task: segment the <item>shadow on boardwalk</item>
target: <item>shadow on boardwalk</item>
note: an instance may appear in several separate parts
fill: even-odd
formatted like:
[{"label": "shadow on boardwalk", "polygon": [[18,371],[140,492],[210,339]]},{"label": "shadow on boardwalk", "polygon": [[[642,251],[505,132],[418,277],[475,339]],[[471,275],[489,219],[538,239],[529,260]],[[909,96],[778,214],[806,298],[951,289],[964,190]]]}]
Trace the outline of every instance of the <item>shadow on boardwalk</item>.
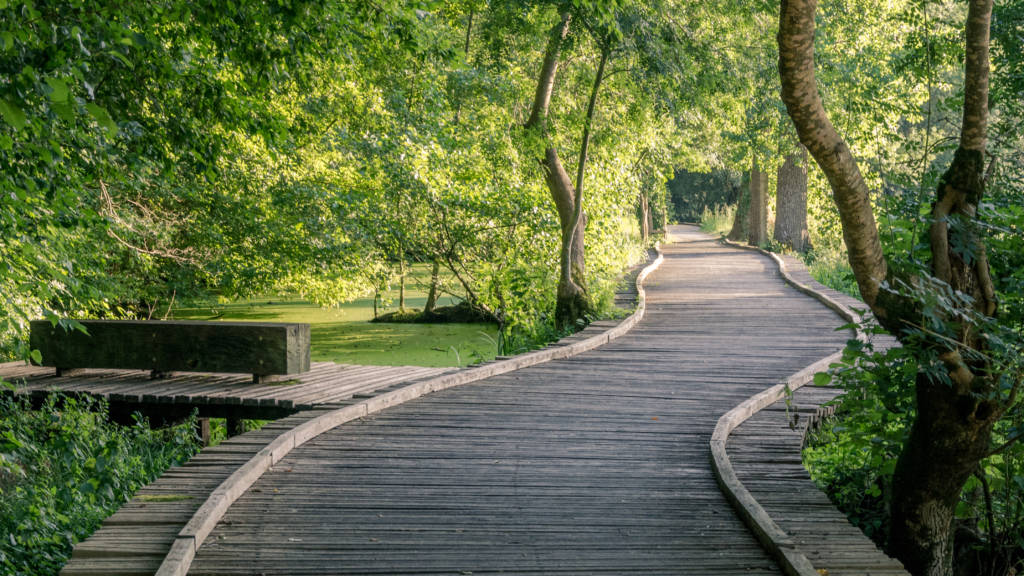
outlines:
[{"label": "shadow on boardwalk", "polygon": [[689,227],[675,227],[662,267],[648,279],[647,318],[629,334],[597,350],[440,392],[335,429],[290,453],[236,502],[196,556],[191,574],[422,574],[541,573],[754,574],[779,572],[720,495],[708,465],[708,439],[718,417],[748,396],[841,347],[847,335],[833,331],[842,321],[821,305],[784,285],[768,259],[722,246]]}]

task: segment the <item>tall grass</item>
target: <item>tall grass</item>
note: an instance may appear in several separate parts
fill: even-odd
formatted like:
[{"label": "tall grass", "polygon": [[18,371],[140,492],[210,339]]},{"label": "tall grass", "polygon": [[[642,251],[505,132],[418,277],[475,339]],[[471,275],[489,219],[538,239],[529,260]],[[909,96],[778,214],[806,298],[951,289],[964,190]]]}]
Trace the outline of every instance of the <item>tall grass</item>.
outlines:
[{"label": "tall grass", "polygon": [[733,223],[736,207],[735,205],[722,205],[713,207],[705,207],[701,216],[700,229],[707,233],[717,235],[727,235],[731,229]]},{"label": "tall grass", "polygon": [[844,253],[836,251],[812,251],[804,255],[804,260],[811,276],[819,282],[833,289],[861,300],[861,298],[854,274]]}]

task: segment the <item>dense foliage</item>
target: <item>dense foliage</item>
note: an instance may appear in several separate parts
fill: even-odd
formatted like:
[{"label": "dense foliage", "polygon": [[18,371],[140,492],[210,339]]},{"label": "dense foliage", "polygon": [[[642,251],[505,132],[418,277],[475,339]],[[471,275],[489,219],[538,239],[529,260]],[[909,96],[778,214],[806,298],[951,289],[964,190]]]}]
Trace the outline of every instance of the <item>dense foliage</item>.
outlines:
[{"label": "dense foliage", "polygon": [[153,430],[142,420],[131,426],[122,426],[108,422],[106,406],[102,402],[53,396],[38,410],[31,410],[26,400],[0,397],[0,557],[0,573],[7,575],[29,575],[56,574],[66,561],[74,543],[86,537],[137,490],[173,465],[186,461],[198,448],[193,421],[160,430]]},{"label": "dense foliage", "polygon": [[[535,144],[523,130],[545,33],[557,15],[558,4],[446,2],[240,2],[229,12],[215,4],[174,1],[140,4],[17,0],[0,6],[0,163],[5,166],[0,186],[0,347],[8,357],[28,355],[22,344],[27,320],[48,311],[70,316],[162,317],[171,303],[215,293],[229,297],[285,290],[327,305],[381,290],[405,275],[409,262],[438,262],[462,284],[457,291],[498,320],[504,336],[528,340],[545,337],[557,259],[557,223],[534,152]],[[669,63],[652,25],[670,6],[651,8],[579,3],[572,8],[595,22],[611,19],[619,39],[597,113],[587,174],[588,260],[598,301],[617,272],[641,253],[636,208],[642,195],[665,214],[664,179],[681,156],[678,117],[671,113],[679,99],[663,89],[677,80],[654,73]],[[551,114],[555,145],[571,150],[580,136],[596,51],[594,37],[582,29],[574,31]]]}]

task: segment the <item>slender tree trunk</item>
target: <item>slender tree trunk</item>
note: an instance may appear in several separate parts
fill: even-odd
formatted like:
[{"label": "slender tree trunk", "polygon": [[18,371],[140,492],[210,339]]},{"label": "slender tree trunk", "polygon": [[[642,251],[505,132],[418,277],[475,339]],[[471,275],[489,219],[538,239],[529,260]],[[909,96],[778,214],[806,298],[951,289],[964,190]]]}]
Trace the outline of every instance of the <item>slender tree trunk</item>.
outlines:
[{"label": "slender tree trunk", "polygon": [[[950,383],[937,382],[923,374],[918,377],[916,396],[919,416],[913,424],[909,440],[900,457],[894,474],[893,519],[890,546],[914,573],[943,576],[952,572],[953,515],[964,485],[989,450],[992,428],[1005,409],[977,393],[991,391],[999,380],[984,361],[964,359],[956,348],[940,354],[950,373]],[[990,317],[996,313],[997,304],[987,259],[976,221],[977,209],[984,192],[984,157],[988,114],[989,40],[992,0],[970,0],[966,28],[965,97],[960,144],[950,166],[940,182],[933,207],[930,234],[933,276],[972,298],[974,310]],[[968,328],[961,327],[957,339],[975,350],[985,350],[986,342]],[[972,258],[964,258],[963,251],[955,248],[957,242],[972,248]],[[952,228],[948,222],[956,220],[961,224]]]},{"label": "slender tree trunk", "polygon": [[765,244],[768,240],[767,235],[767,174],[761,170],[755,156],[750,175],[749,192],[750,196],[749,203],[749,213],[748,240],[749,244],[757,246]]},{"label": "slender tree trunk", "polygon": [[750,186],[751,176],[749,172],[744,172],[740,186],[738,199],[732,227],[727,237],[731,241],[738,242],[748,238],[749,224],[750,196]]},{"label": "slender tree trunk", "polygon": [[404,255],[400,257],[399,264],[400,281],[399,288],[399,311],[405,311],[405,296],[406,274],[406,264]]},{"label": "slender tree trunk", "polygon": [[424,307],[424,313],[428,314],[434,311],[438,297],[440,265],[439,260],[435,259],[434,258],[432,266],[430,287]]},{"label": "slender tree trunk", "polygon": [[[574,186],[561,162],[557,151],[549,140],[541,163],[545,169],[545,179],[558,213],[561,227],[560,271],[556,299],[555,324],[561,328],[574,326],[578,320],[585,318],[592,308],[586,289],[584,234],[586,219],[582,211],[582,197],[583,177],[587,156],[596,97],[603,75],[608,51],[602,51],[601,61],[589,103],[578,165],[576,186]],[[537,130],[547,140],[547,114],[555,81],[561,48],[569,29],[570,15],[564,12],[560,21],[552,30],[546,50],[531,112],[525,128]]]},{"label": "slender tree trunk", "polygon": [[651,218],[649,201],[645,192],[641,192],[639,196],[639,213],[641,238],[643,243],[646,244],[650,236],[651,228]]},{"label": "slender tree trunk", "polygon": [[[950,576],[953,568],[953,515],[965,482],[989,450],[992,427],[1012,401],[1000,402],[999,373],[986,362],[984,354],[961,354],[961,348],[984,352],[986,343],[955,312],[946,320],[958,331],[954,346],[939,338],[918,345],[922,355],[940,359],[946,371],[943,378],[922,371],[916,378],[917,415],[894,472],[889,550],[916,576]],[[918,321],[917,304],[891,292],[880,292],[879,283],[889,275],[863,179],[845,142],[835,132],[822,107],[816,85],[813,58],[815,0],[782,0],[779,36],[780,69],[784,100],[801,140],[830,180],[840,214],[851,263],[863,297],[884,326],[901,338],[907,322]],[[965,101],[960,145],[938,188],[930,234],[933,278],[973,297],[973,311],[992,316],[997,306],[983,246],[977,230],[977,207],[984,191],[983,162],[987,119],[989,30],[993,0],[970,0],[966,30]],[[952,248],[956,245],[972,249],[973,258],[963,258],[963,251]],[[957,227],[948,226],[951,220],[960,221]]]},{"label": "slender tree trunk", "polygon": [[[467,20],[466,32],[464,42],[464,58],[468,64],[472,34],[473,27],[474,11],[471,9],[468,15]],[[454,116],[454,124],[457,125],[460,123],[460,119],[462,106],[462,98],[458,98],[456,109]]]},{"label": "slender tree trunk", "polygon": [[774,229],[774,240],[800,253],[805,252],[809,246],[809,239],[807,225],[807,176],[806,165],[807,159],[806,150],[801,146],[799,152],[787,155],[783,164],[779,166],[777,173],[776,219]]}]

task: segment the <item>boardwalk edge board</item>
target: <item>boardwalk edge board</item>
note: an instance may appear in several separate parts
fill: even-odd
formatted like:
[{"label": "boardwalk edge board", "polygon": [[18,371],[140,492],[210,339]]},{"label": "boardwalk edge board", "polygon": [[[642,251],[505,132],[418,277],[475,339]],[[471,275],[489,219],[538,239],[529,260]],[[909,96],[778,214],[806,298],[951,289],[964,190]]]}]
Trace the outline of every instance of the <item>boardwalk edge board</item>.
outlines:
[{"label": "boardwalk edge board", "polygon": [[665,259],[659,246],[654,246],[658,256],[640,271],[635,280],[637,295],[635,311],[614,327],[594,336],[563,346],[547,348],[412,384],[321,415],[283,433],[238,469],[215,489],[179,533],[156,573],[157,576],[185,576],[203,542],[234,502],[243,494],[268,470],[296,447],[342,424],[431,393],[553,360],[574,356],[601,346],[624,335],[643,318],[646,308],[646,299],[643,283],[647,276],[660,266]]},{"label": "boardwalk edge board", "polygon": [[[819,576],[819,573],[793,540],[770,516],[740,481],[733,467],[726,450],[729,434],[756,413],[782,399],[788,391],[793,391],[812,381],[815,374],[825,370],[842,356],[842,350],[815,362],[779,383],[747,399],[725,414],[718,420],[710,442],[713,471],[723,493],[760,542],[777,560],[785,573],[790,576]],[[759,248],[735,243],[723,238],[723,243],[731,247],[758,252],[771,258],[775,262],[784,281],[801,292],[821,302],[848,322],[853,323],[859,319],[854,311],[827,295],[799,281],[791,276],[783,259],[776,254]],[[866,342],[868,336],[858,329],[856,333],[856,339]]]}]

